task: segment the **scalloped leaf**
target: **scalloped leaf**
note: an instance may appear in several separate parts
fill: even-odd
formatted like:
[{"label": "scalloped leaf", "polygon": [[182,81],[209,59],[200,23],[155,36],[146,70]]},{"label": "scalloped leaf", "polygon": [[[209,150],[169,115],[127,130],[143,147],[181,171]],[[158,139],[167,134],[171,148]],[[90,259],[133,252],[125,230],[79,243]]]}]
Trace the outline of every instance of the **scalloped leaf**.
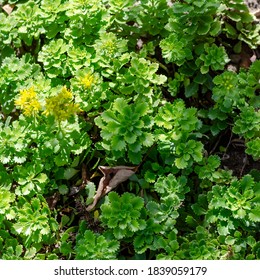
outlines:
[{"label": "scalloped leaf", "polygon": [[249,219],[254,222],[260,222],[260,209],[252,209],[250,213],[249,214]]}]

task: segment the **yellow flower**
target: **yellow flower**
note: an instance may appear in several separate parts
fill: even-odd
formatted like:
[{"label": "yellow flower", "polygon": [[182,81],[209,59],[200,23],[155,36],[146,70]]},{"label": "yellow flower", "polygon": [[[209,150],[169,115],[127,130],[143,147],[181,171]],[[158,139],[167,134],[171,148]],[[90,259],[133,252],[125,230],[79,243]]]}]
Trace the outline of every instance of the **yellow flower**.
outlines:
[{"label": "yellow flower", "polygon": [[32,87],[28,89],[20,90],[20,95],[18,99],[16,100],[15,101],[15,105],[20,107],[23,111],[24,115],[29,116],[35,115],[40,111],[41,107],[41,105],[37,98],[37,95],[33,87]]},{"label": "yellow flower", "polygon": [[75,114],[80,111],[79,106],[80,105],[72,103],[73,94],[65,87],[63,87],[61,91],[55,96],[46,99],[45,109],[44,114],[48,116],[49,115],[53,115],[58,122],[68,119],[71,116]]},{"label": "yellow flower", "polygon": [[83,85],[84,85],[85,88],[91,88],[91,86],[95,83],[95,79],[93,75],[94,74],[88,73],[84,76],[84,77],[80,79],[80,83]]},{"label": "yellow flower", "polygon": [[104,44],[104,48],[106,51],[108,55],[112,55],[116,50],[115,42],[111,40],[109,41],[108,41]]}]

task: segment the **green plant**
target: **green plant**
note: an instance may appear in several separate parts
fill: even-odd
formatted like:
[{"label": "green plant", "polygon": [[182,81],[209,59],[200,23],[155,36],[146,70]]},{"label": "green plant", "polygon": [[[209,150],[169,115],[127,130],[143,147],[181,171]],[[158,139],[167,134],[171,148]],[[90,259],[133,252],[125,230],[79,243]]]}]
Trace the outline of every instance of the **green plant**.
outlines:
[{"label": "green plant", "polygon": [[80,104],[80,108],[86,112],[92,112],[95,116],[102,105],[104,106],[106,100],[110,99],[112,94],[109,90],[109,86],[108,83],[103,81],[102,77],[96,72],[92,69],[87,68],[83,68],[78,70],[75,75],[75,77],[71,79],[71,88],[75,96],[75,101]]},{"label": "green plant", "polygon": [[155,119],[155,122],[158,126],[163,128],[156,131],[157,136],[159,140],[159,145],[162,145],[169,141],[170,146],[167,150],[167,153],[173,154],[175,158],[174,163],[179,169],[183,169],[191,165],[193,161],[198,162],[202,159],[202,152],[203,146],[201,142],[189,138],[196,138],[196,130],[199,130],[201,126],[201,122],[196,116],[196,108],[185,108],[185,103],[181,100],[176,100],[174,103],[170,104],[169,103],[160,108],[158,114]]},{"label": "green plant", "polygon": [[1,95],[1,111],[6,114],[9,114],[14,108],[14,100],[13,100],[15,96],[18,92],[20,88],[25,84],[27,79],[37,77],[40,71],[40,66],[33,63],[33,58],[29,54],[25,54],[22,58],[18,58],[11,54],[9,57],[4,57],[1,65],[0,72],[1,76],[0,81],[0,87],[1,91],[6,94]]},{"label": "green plant", "polygon": [[258,160],[260,157],[259,149],[260,145],[260,138],[258,137],[254,139],[247,142],[246,145],[247,149],[246,147],[246,153],[250,155],[256,160]]},{"label": "green plant", "polygon": [[16,208],[15,206],[16,213],[15,215],[16,221],[13,226],[14,233],[24,240],[25,247],[27,247],[35,243],[36,245],[40,243],[51,244],[55,241],[55,232],[58,228],[57,222],[51,215],[50,210],[44,198],[40,195],[38,195],[37,198],[32,198],[30,202],[24,197],[20,196]]},{"label": "green plant", "polygon": [[238,227],[247,228],[250,232],[249,228],[256,228],[259,222],[259,190],[258,192],[259,183],[255,183],[253,179],[250,175],[246,175],[239,181],[233,181],[229,187],[219,185],[213,186],[212,191],[208,193],[209,209],[206,215],[206,220],[210,223],[216,223],[218,231],[220,235],[227,235],[233,232]]},{"label": "green plant", "polygon": [[123,77],[118,76],[118,79],[121,83],[119,90],[123,93],[131,94],[133,91],[139,94],[150,96],[153,93],[150,85],[161,85],[166,82],[167,78],[163,75],[157,75],[156,72],[158,71],[159,65],[158,63],[151,63],[150,61],[143,58],[133,57],[131,60],[131,65],[123,76]]},{"label": "green plant", "polygon": [[95,120],[96,125],[101,128],[101,135],[103,139],[102,147],[107,150],[108,154],[112,154],[112,158],[116,159],[124,157],[127,150],[127,156],[132,163],[137,164],[141,162],[142,150],[142,146],[147,147],[152,146],[154,139],[153,135],[149,131],[153,124],[152,119],[147,115],[148,111],[148,106],[144,103],[132,104],[128,105],[126,100],[122,98],[117,98],[114,102],[112,108],[104,112],[98,117]]},{"label": "green plant", "polygon": [[211,69],[215,71],[220,70],[224,70],[224,66],[226,65],[229,60],[229,59],[224,47],[218,47],[218,46],[214,44],[210,45],[206,43],[203,47],[204,51],[197,59],[196,61],[196,65],[200,67],[201,74],[205,74],[209,72],[209,67],[211,67]]},{"label": "green plant", "polygon": [[42,62],[45,70],[49,78],[53,78],[59,76],[65,77],[69,76],[70,72],[69,74],[67,66],[66,64],[67,58],[66,52],[67,53],[69,49],[69,46],[65,43],[63,39],[59,39],[51,41],[48,45],[45,45],[39,53],[39,62]]},{"label": "green plant", "polygon": [[173,33],[168,37],[164,39],[160,42],[160,46],[162,50],[162,54],[166,61],[167,62],[173,62],[177,64],[179,66],[183,64],[187,60],[191,60],[193,57],[191,47],[190,39],[184,37],[177,37],[181,35]]},{"label": "green plant", "polygon": [[1,189],[0,192],[1,202],[1,206],[0,210],[1,218],[5,217],[6,216],[10,215],[10,217],[12,217],[14,213],[12,210],[11,205],[15,200],[15,194],[9,192],[9,190],[5,189]]},{"label": "green plant", "polygon": [[0,160],[3,164],[13,164],[17,163],[20,164],[26,161],[30,153],[29,146],[30,142],[30,138],[26,137],[28,133],[22,123],[15,121],[9,126],[10,119],[7,119],[5,125],[0,128],[1,145],[0,146],[1,153]]},{"label": "green plant", "polygon": [[124,64],[128,62],[129,58],[129,54],[125,52],[127,52],[127,40],[121,38],[117,38],[115,34],[101,30],[99,36],[99,38],[95,40],[94,48],[95,52],[95,57],[94,62],[98,64],[96,65],[103,68],[102,74],[106,77],[117,72]]},{"label": "green plant", "polygon": [[142,210],[144,205],[144,201],[139,197],[135,196],[130,193],[125,193],[120,197],[116,192],[111,192],[108,196],[108,201],[101,206],[101,214],[100,218],[102,222],[110,229],[111,229],[116,239],[120,239],[133,236],[133,234],[139,230],[144,230],[146,226],[146,223],[142,214]]},{"label": "green plant", "polygon": [[40,34],[44,32],[42,25],[43,21],[41,17],[41,12],[39,7],[36,2],[31,1],[27,1],[27,3],[19,4],[19,8],[11,14],[11,19],[12,27],[10,35],[9,33],[8,43],[15,43],[16,47],[20,47],[24,41],[27,46],[31,46],[34,40],[39,40]]},{"label": "green plant", "polygon": [[100,234],[96,234],[91,231],[87,229],[83,222],[80,226],[79,232],[76,238],[76,245],[75,250],[76,254],[75,259],[80,259],[80,260],[84,259],[89,260],[111,260],[115,259],[119,248],[119,242],[110,237],[106,237],[106,235]]},{"label": "green plant", "polygon": [[24,196],[28,195],[32,196],[38,193],[44,194],[46,191],[45,189],[48,182],[48,178],[46,174],[42,172],[44,168],[43,165],[37,164],[39,165],[33,165],[30,163],[28,163],[23,166],[17,166],[14,170],[13,178],[17,181],[18,185],[16,189],[16,194],[19,195],[24,195]]},{"label": "green plant", "polygon": [[[159,177],[154,186],[155,191],[160,194],[161,200],[160,199],[161,205],[154,202],[150,202],[147,204],[148,212],[154,217],[155,221],[160,222],[165,221],[165,226],[164,230],[169,230],[175,224],[175,220],[179,215],[177,210],[180,208],[187,192],[189,192],[189,188],[190,187],[186,186],[187,181],[184,176],[177,178],[172,174],[170,174],[166,177]],[[161,210],[158,209],[161,208]],[[172,219],[169,218],[172,217]]]},{"label": "green plant", "polygon": [[253,107],[245,107],[241,109],[241,112],[239,116],[235,122],[233,129],[233,132],[246,138],[246,139],[250,139],[258,136],[259,135],[260,127],[260,112],[256,111]]},{"label": "green plant", "polygon": [[131,0],[35,0],[0,0],[0,242],[0,259],[20,260],[75,259],[147,259],[199,259],[248,260],[260,258],[259,227],[259,115],[260,65],[258,49],[260,44],[259,35],[260,26],[243,0],[176,1],[154,0],[135,1]]}]

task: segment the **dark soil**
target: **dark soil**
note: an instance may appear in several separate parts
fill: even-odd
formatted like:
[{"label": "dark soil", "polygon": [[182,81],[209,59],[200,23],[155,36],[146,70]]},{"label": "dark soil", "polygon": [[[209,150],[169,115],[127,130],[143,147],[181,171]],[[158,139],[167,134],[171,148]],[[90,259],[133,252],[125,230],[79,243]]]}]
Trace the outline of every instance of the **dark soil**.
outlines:
[{"label": "dark soil", "polygon": [[228,170],[232,170],[234,176],[236,176],[239,178],[249,173],[252,169],[260,170],[260,161],[254,161],[252,157],[245,154],[245,147],[239,146],[241,147],[234,147],[232,144],[229,149],[223,154],[221,162],[223,168]]}]

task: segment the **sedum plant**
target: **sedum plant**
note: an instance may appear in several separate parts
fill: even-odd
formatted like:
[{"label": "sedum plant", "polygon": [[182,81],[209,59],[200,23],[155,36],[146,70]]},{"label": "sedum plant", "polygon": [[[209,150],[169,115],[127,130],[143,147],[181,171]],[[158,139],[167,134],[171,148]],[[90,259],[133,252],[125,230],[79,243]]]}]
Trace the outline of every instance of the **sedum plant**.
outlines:
[{"label": "sedum plant", "polygon": [[34,41],[38,41],[41,34],[44,33],[44,29],[42,25],[43,21],[41,17],[41,11],[39,7],[35,1],[26,1],[26,3],[17,4],[19,8],[15,10],[9,15],[10,31],[8,39],[6,41],[7,44],[13,43],[16,47],[20,47],[24,42],[28,46],[32,46]]},{"label": "sedum plant", "polygon": [[158,63],[152,63],[144,58],[133,57],[131,60],[131,65],[126,72],[122,78],[120,77],[119,81],[126,86],[120,86],[119,89],[121,92],[129,94],[133,92],[134,90],[137,94],[150,96],[152,92],[150,85],[161,85],[166,82],[167,78],[163,75],[157,75],[156,72],[158,71],[159,65]]},{"label": "sedum plant", "polygon": [[260,26],[256,17],[252,15],[243,0],[203,0],[199,1],[131,0],[41,0],[0,0],[0,259],[68,259],[107,259],[206,259],[260,259],[259,226],[259,112],[260,68],[258,48]]},{"label": "sedum plant", "polygon": [[220,110],[226,113],[231,112],[234,107],[243,105],[244,101],[243,96],[243,92],[240,91],[237,86],[238,82],[238,78],[236,73],[229,71],[225,71],[224,73],[220,75],[215,77],[213,81],[216,86],[214,87],[212,96],[214,100],[220,106],[218,106]]},{"label": "sedum plant", "polygon": [[241,109],[241,113],[240,114],[235,122],[233,129],[233,132],[246,138],[247,139],[251,139],[256,137],[259,136],[260,126],[260,111],[255,110],[253,107],[245,107]]},{"label": "sedum plant", "polygon": [[53,78],[59,76],[65,77],[69,76],[69,71],[66,64],[67,58],[67,53],[69,49],[69,47],[65,42],[64,40],[60,38],[61,39],[54,40],[50,42],[51,43],[45,45],[39,53],[39,57],[38,58],[39,62],[42,62],[45,70],[49,78]]},{"label": "sedum plant", "polygon": [[78,235],[77,233],[76,242],[75,252],[76,254],[75,259],[82,260],[111,260],[116,259],[117,254],[119,247],[119,242],[106,236],[102,234],[94,233],[87,228],[83,221],[80,227]]},{"label": "sedum plant", "polygon": [[260,156],[259,148],[260,146],[260,137],[258,137],[254,139],[247,142],[246,145],[246,153],[252,156],[255,160],[259,160]]},{"label": "sedum plant", "polygon": [[1,102],[1,109],[3,113],[9,114],[14,108],[14,99],[16,95],[19,91],[22,86],[26,83],[27,79],[37,77],[40,71],[40,66],[33,63],[33,59],[31,55],[26,54],[20,58],[18,58],[13,55],[8,57],[4,57],[1,65],[0,72],[1,76],[0,81],[0,88],[3,93],[0,98]]},{"label": "sedum plant", "polygon": [[117,98],[114,102],[111,109],[109,109],[104,112],[98,117],[95,120],[96,125],[101,128],[101,136],[103,139],[102,145],[112,159],[124,158],[126,153],[129,159],[133,164],[137,164],[141,162],[143,150],[143,147],[150,147],[154,141],[153,135],[149,132],[153,124],[152,120],[147,113],[150,111],[146,103],[128,104],[126,100],[122,98]]},{"label": "sedum plant", "polygon": [[2,222],[5,217],[8,219],[10,218],[14,215],[14,211],[13,211],[11,206],[15,199],[16,198],[14,193],[9,193],[11,192],[7,189],[2,188],[0,189],[1,205],[0,215]]},{"label": "sedum plant", "polygon": [[99,109],[103,106],[105,106],[105,101],[113,98],[113,95],[109,88],[109,84],[103,80],[103,79],[97,72],[90,68],[84,68],[78,70],[75,75],[75,77],[71,79],[71,88],[75,96],[75,101],[79,104],[81,109],[92,114],[96,115]]},{"label": "sedum plant", "polygon": [[193,58],[191,46],[191,39],[185,37],[180,34],[173,33],[159,43],[162,50],[162,54],[166,61],[167,62],[173,62],[177,64],[179,66],[183,65],[186,60],[190,60]]},{"label": "sedum plant", "polygon": [[61,122],[67,120],[72,116],[79,112],[79,105],[74,103],[73,100],[73,94],[65,87],[63,87],[55,96],[51,96],[45,99],[45,109],[43,113],[47,116],[53,116],[56,121],[60,123]]},{"label": "sedum plant", "polygon": [[148,249],[152,251],[161,250],[159,251],[173,252],[178,248],[177,233],[178,232],[175,226],[179,215],[179,211],[185,198],[185,194],[189,191],[189,187],[186,186],[187,181],[185,177],[176,178],[172,173],[167,176],[160,176],[154,185],[155,191],[159,194],[161,198],[159,202],[153,201],[149,201],[146,206],[147,214],[149,218],[145,229],[137,232],[134,241],[134,247],[136,252],[141,253]]},{"label": "sedum plant", "polygon": [[210,223],[216,224],[219,234],[225,236],[233,232],[238,226],[242,228],[246,228],[250,231],[257,228],[259,224],[259,190],[258,192],[259,183],[256,182],[255,183],[251,175],[245,175],[241,180],[237,180],[233,181],[229,187],[225,186],[217,185],[213,187],[211,192],[208,193],[209,209],[206,215],[206,220]]},{"label": "sedum plant", "polygon": [[224,47],[223,46],[219,47],[218,46],[214,44],[210,45],[206,43],[203,47],[204,51],[196,60],[196,65],[200,67],[201,74],[205,74],[209,72],[209,68],[210,68],[215,71],[220,70],[224,70],[225,65],[229,62],[229,59]]},{"label": "sedum plant", "polygon": [[51,217],[51,213],[49,208],[44,198],[40,195],[36,196],[38,197],[33,198],[29,202],[24,196],[20,196],[16,208],[15,206],[16,213],[15,215],[16,221],[13,225],[13,230],[16,235],[23,240],[26,247],[28,247],[32,244],[40,244],[38,243],[52,244],[55,240],[55,233],[58,228],[58,224],[54,217]]},{"label": "sedum plant", "polygon": [[103,224],[107,226],[113,233],[116,239],[120,239],[133,236],[134,233],[140,230],[144,230],[146,226],[146,223],[143,216],[142,211],[144,204],[143,199],[134,195],[130,193],[125,193],[121,196],[114,192],[108,193],[108,201],[101,206],[101,214],[100,218]]},{"label": "sedum plant", "polygon": [[142,254],[149,249],[149,250],[154,251],[164,249],[167,243],[166,239],[162,234],[162,225],[156,222],[154,218],[149,218],[146,225],[145,229],[138,232],[137,232],[133,242],[134,248],[136,253],[141,254]]},{"label": "sedum plant", "polygon": [[101,29],[99,34],[99,38],[96,39],[93,46],[95,53],[95,57],[93,61],[96,65],[97,68],[100,67],[103,69],[101,72],[104,77],[108,77],[113,74],[117,72],[124,64],[128,62],[129,58],[129,54],[127,52],[127,40],[122,38],[118,38],[115,34],[110,32],[106,32]]},{"label": "sedum plant", "polygon": [[18,121],[14,121],[11,125],[9,125],[10,119],[6,121],[5,125],[0,127],[0,136],[1,140],[0,149],[1,153],[0,158],[1,163],[6,164],[20,164],[25,162],[29,157],[31,152],[29,148],[30,142],[30,138],[26,136],[28,136],[28,132],[24,123]]},{"label": "sedum plant", "polygon": [[46,174],[42,172],[44,168],[43,165],[38,164],[32,165],[33,164],[29,163],[26,164],[22,166],[17,166],[15,167],[13,176],[14,180],[16,180],[19,185],[16,187],[15,194],[23,196],[27,196],[27,195],[31,197],[36,194],[42,194],[47,193],[45,189],[48,182],[48,178]]},{"label": "sedum plant", "polygon": [[[191,165],[194,161],[198,162],[202,160],[202,152],[203,146],[201,142],[195,140],[196,138],[196,131],[200,129],[201,125],[201,121],[196,117],[196,108],[185,108],[185,103],[181,100],[176,100],[174,103],[170,104],[169,103],[164,106],[160,108],[158,114],[155,119],[155,122],[159,128],[156,132],[158,139],[159,146],[163,146],[167,142],[170,144],[164,153],[167,152],[173,155],[175,159],[173,160],[178,169],[183,169]],[[188,139],[190,138],[195,138],[195,139]]]}]

